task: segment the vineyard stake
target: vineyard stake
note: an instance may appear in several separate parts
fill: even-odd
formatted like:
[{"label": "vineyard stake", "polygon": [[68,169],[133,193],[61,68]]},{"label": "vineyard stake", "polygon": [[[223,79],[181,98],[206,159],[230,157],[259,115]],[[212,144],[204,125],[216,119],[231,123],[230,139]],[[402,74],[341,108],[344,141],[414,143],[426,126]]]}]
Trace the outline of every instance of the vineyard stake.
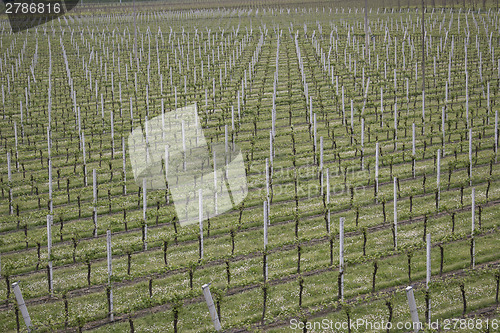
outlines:
[{"label": "vineyard stake", "polygon": [[[363,117],[361,120],[361,170],[364,170],[364,132],[365,120]],[[322,137],[321,138],[322,140]],[[321,142],[322,144],[322,141]]]},{"label": "vineyard stake", "polygon": [[51,255],[52,240],[51,227],[53,223],[53,216],[51,215],[47,215],[47,234],[48,254],[48,258],[49,278],[49,286],[50,296],[53,297],[53,273]]},{"label": "vineyard stake", "polygon": [[216,331],[220,331],[221,329],[221,325],[218,316],[209,287],[210,283],[202,285],[202,288],[205,300],[209,309],[209,312]]},{"label": "vineyard stake", "polygon": [[200,240],[200,260],[204,259],[203,258],[204,253],[203,242],[203,206],[202,189],[199,189],[198,193],[199,197],[199,220]]},{"label": "vineyard stake", "polygon": [[[165,153],[164,157],[165,161],[165,174],[166,188],[167,204],[169,203],[168,190],[169,183],[168,182],[169,163],[169,147],[167,144],[165,147]],[[216,185],[215,183],[214,192],[216,191]],[[215,174],[214,177],[216,177]]]},{"label": "vineyard stake", "polygon": [[147,221],[146,217],[147,207],[147,181],[146,177],[144,178],[143,179],[143,215],[143,219],[146,224]]},{"label": "vineyard stake", "polygon": [[132,98],[131,96],[129,101],[130,111],[130,119],[131,125],[133,128],[133,107]]},{"label": "vineyard stake", "polygon": [[383,88],[380,88],[380,100],[381,116],[381,120],[380,118],[381,123],[381,127],[383,127],[383,114],[384,110],[383,97]]},{"label": "vineyard stake", "polygon": [[425,134],[425,90],[423,90],[422,93],[422,135]]},{"label": "vineyard stake", "polygon": [[443,105],[442,110],[442,118],[441,116],[442,124],[441,123],[442,130],[442,155],[444,158],[445,152],[445,108]]},{"label": "vineyard stake", "polygon": [[397,140],[398,138],[397,133],[398,125],[397,114],[398,116],[397,109],[397,98],[396,96],[396,101],[394,105],[394,150],[397,150]]},{"label": "vineyard stake", "polygon": [[341,300],[345,299],[344,298],[344,225],[345,219],[344,217],[340,217],[339,222],[339,262],[340,284],[340,292]]},{"label": "vineyard stake", "polygon": [[393,199],[394,207],[394,247],[396,251],[397,249],[397,177],[394,177],[394,201]]},{"label": "vineyard stake", "polygon": [[378,195],[379,181],[379,142],[376,142],[375,155],[376,155],[375,172],[375,191],[376,195]]},{"label": "vineyard stake", "polygon": [[106,250],[107,248],[107,261],[108,279],[108,283],[112,282],[111,281],[112,271],[112,261],[111,242],[111,232],[108,228],[106,235],[106,239],[107,245]]},{"label": "vineyard stake", "polygon": [[342,84],[342,112],[343,120],[343,124],[346,125],[345,112],[345,94],[344,87]]},{"label": "vineyard stake", "polygon": [[[268,213],[267,202],[265,199],[263,203],[264,229],[264,257],[266,257],[267,246],[268,242]],[[267,281],[268,275],[268,266],[267,261],[266,259],[264,270],[264,280]]]},{"label": "vineyard stake", "polygon": [[144,251],[147,251],[147,219],[146,215],[147,205],[147,185],[146,178],[143,178],[143,208],[144,234],[143,245]]},{"label": "vineyard stake", "polygon": [[396,69],[393,70],[394,76],[394,80],[393,78],[394,82],[393,82],[394,84],[394,92],[396,95],[397,91],[397,74]]},{"label": "vineyard stake", "polygon": [[266,200],[269,199],[270,195],[270,182],[269,165],[269,161],[267,157],[265,160],[265,165],[266,183]]},{"label": "vineyard stake", "polygon": [[17,127],[17,123],[18,122],[14,121],[14,131],[15,143],[15,147],[16,165],[16,169],[19,170],[19,163],[18,146],[18,142]]},{"label": "vineyard stake", "polygon": [[214,149],[213,152],[213,157],[214,173],[213,171],[214,177],[214,203],[215,213],[217,216],[218,212],[218,206],[217,202],[218,197],[217,188],[217,176],[216,157],[216,153]]},{"label": "vineyard stake", "polygon": [[331,216],[329,204],[330,204],[330,187],[329,172],[329,168],[327,168],[326,171],[326,194],[327,214],[327,233],[330,234],[331,232],[331,225],[330,227],[331,221]]},{"label": "vineyard stake", "polygon": [[323,136],[321,136],[320,139],[320,170],[324,169],[323,168]]},{"label": "vineyard stake", "polygon": [[240,97],[240,92],[238,90],[237,95],[237,103],[238,117],[240,121],[241,113]]},{"label": "vineyard stake", "polygon": [[113,157],[115,152],[114,137],[114,119],[113,112],[111,109],[110,114],[111,130],[111,134],[112,152],[112,159]]},{"label": "vineyard stake", "polygon": [[93,209],[94,229],[94,237],[97,237],[97,180],[96,169],[93,169]]},{"label": "vineyard stake", "polygon": [[83,161],[84,179],[84,184],[85,188],[88,184],[87,181],[87,177],[86,160],[85,142],[85,136],[83,131],[81,134],[81,142],[83,154]]},{"label": "vineyard stake", "polygon": [[53,213],[53,209],[52,192],[52,165],[50,157],[49,156],[48,165],[49,183],[49,195],[50,209],[50,213]]},{"label": "vineyard stake", "polygon": [[365,31],[365,40],[367,55],[368,57],[369,47],[369,43],[368,26],[367,9],[367,1],[369,0],[365,0],[365,11],[364,15]]},{"label": "vineyard stake", "polygon": [[[123,116],[122,109],[122,96],[121,81],[119,81],[119,96],[120,112],[120,118],[124,117]],[[118,66],[118,69],[120,69],[120,66]]]},{"label": "vineyard stake", "polygon": [[329,168],[326,168],[326,200],[327,206],[330,202],[330,183]]},{"label": "vineyard stake", "polygon": [[[314,113],[313,116],[313,137],[314,143],[313,141],[314,155],[314,159],[316,162],[317,146],[317,126],[316,117],[316,113]],[[271,166],[273,165],[271,162]]]},{"label": "vineyard stake", "polygon": [[8,179],[9,183],[12,182],[12,178],[11,163],[11,157],[10,152],[7,152],[7,161],[8,175]]},{"label": "vineyard stake", "polygon": [[472,221],[471,240],[471,262],[472,268],[475,268],[475,240],[474,236],[475,232],[475,188],[472,188],[472,196],[471,194],[472,200],[471,212],[472,214]]},{"label": "vineyard stake", "polygon": [[[429,286],[431,278],[431,235],[429,232],[426,236],[426,289],[428,293],[429,291]],[[429,301],[428,310],[428,321],[430,325],[431,317],[430,302]]]},{"label": "vineyard stake", "polygon": [[413,178],[415,178],[416,168],[416,163],[415,152],[416,154],[415,147],[415,123],[412,123],[412,155],[413,169]]},{"label": "vineyard stake", "polygon": [[[446,81],[445,84],[445,105],[449,104],[448,103],[448,81]],[[451,68],[450,69],[451,71]]]},{"label": "vineyard stake", "polygon": [[9,215],[13,215],[14,211],[13,204],[13,192],[11,187],[9,183]]},{"label": "vineyard stake", "polygon": [[[363,100],[362,115],[364,115],[365,109],[368,93],[368,91],[370,83],[370,78],[367,79],[367,81],[364,96]],[[364,71],[364,68],[363,69]]]},{"label": "vineyard stake", "polygon": [[[235,124],[234,126],[235,121],[234,116],[234,107],[232,104],[231,109],[231,128],[233,132],[235,129]],[[273,127],[274,129],[274,125],[273,123]]]},{"label": "vineyard stake", "polygon": [[[409,80],[410,79],[406,78],[406,89],[407,105],[407,116],[409,113]],[[404,48],[403,49],[404,51]]]},{"label": "vineyard stake", "polygon": [[424,48],[425,44],[425,15],[424,0],[422,0],[422,19],[421,23],[422,31],[422,115],[423,129],[425,132],[425,78],[425,52]]},{"label": "vineyard stake", "polygon": [[[468,130],[470,126],[469,117],[469,99],[468,82],[468,74],[467,70],[465,71],[466,77],[466,86],[465,84],[466,90],[466,122],[467,128]],[[466,62],[467,64],[467,59]]]},{"label": "vineyard stake", "polygon": [[437,207],[435,208],[439,209],[440,191],[440,167],[441,161],[440,163],[441,157],[441,151],[439,148],[437,151],[437,160],[436,164],[437,172],[437,196],[438,194],[437,203]]},{"label": "vineyard stake", "polygon": [[353,100],[351,99],[350,105],[351,107],[351,113],[350,118],[351,130],[353,130],[354,114]]},{"label": "vineyard stake", "polygon": [[[226,159],[228,158],[229,147],[228,134],[228,128],[227,123],[224,128],[224,133],[225,145],[225,149]],[[226,160],[226,164],[227,163],[230,162]],[[184,146],[185,147],[184,141],[184,138],[183,141]],[[184,135],[183,134],[183,139],[184,137]],[[186,149],[184,148],[184,150]]]},{"label": "vineyard stake", "polygon": [[112,284],[111,280],[112,274],[112,261],[111,240],[111,231],[107,230],[106,238],[107,242],[107,263],[108,275],[109,297],[109,311],[110,321],[114,321],[113,306],[113,301]]},{"label": "vineyard stake", "polygon": [[104,98],[103,94],[99,95],[101,96],[101,115],[102,123],[104,126]]},{"label": "vineyard stake", "polygon": [[469,180],[470,186],[472,186],[472,128],[470,128],[469,131],[469,177],[470,175]]},{"label": "vineyard stake", "polygon": [[[145,118],[144,127],[145,136],[145,140],[146,156],[145,155],[146,164],[150,163],[149,162],[149,126],[148,117],[146,114]],[[182,123],[182,130],[184,126],[184,123]],[[183,137],[184,135],[184,131],[182,131]],[[185,152],[185,149],[184,150]]]},{"label": "vineyard stake", "polygon": [[126,161],[125,142],[125,138],[126,137],[122,136],[122,153],[123,171],[123,195],[125,195],[127,194],[126,185]]},{"label": "vineyard stake", "polygon": [[273,95],[273,101],[272,114],[271,112],[272,118],[272,126],[271,133],[273,137],[276,133],[276,117],[275,100],[275,95]]},{"label": "vineyard stake", "polygon": [[25,323],[27,327],[28,332],[31,332],[31,327],[32,325],[30,317],[23,297],[18,282],[14,282],[12,285],[13,291],[15,295],[17,303],[23,317]]},{"label": "vineyard stake", "polygon": [[495,163],[497,163],[498,149],[498,111],[495,111],[495,132],[494,136],[495,144],[494,142],[495,148]]},{"label": "vineyard stake", "polygon": [[419,332],[419,330],[421,326],[418,316],[415,299],[414,296],[414,291],[412,286],[408,286],[406,289],[406,293],[409,306],[410,310],[411,317],[413,324],[414,331],[415,333]]},{"label": "vineyard stake", "polygon": [[309,123],[312,124],[313,122],[313,112],[312,101],[312,97],[311,95],[309,99],[310,103],[309,102],[310,106],[309,111],[310,111],[309,116]]},{"label": "vineyard stake", "polygon": [[488,118],[489,120],[490,110],[491,110],[490,105],[490,83],[488,80],[487,87],[487,106]]},{"label": "vineyard stake", "polygon": [[269,160],[270,167],[272,167],[273,163],[274,152],[273,141],[273,134],[272,129],[269,134],[270,153]]},{"label": "vineyard stake", "polygon": [[[50,131],[50,127],[47,127],[47,136],[48,152],[48,156],[50,160],[51,154],[51,142]],[[16,148],[17,150],[17,147]]]}]

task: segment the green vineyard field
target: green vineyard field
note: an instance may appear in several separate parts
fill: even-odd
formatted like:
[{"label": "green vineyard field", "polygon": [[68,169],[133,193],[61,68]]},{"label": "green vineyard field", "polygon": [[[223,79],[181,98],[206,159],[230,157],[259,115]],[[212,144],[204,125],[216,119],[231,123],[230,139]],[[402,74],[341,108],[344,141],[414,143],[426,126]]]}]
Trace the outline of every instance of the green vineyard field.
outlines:
[{"label": "green vineyard field", "polygon": [[[499,294],[500,270],[500,173],[498,153],[498,109],[500,101],[500,14],[496,1],[426,1],[425,14],[419,1],[369,1],[365,19],[365,1],[228,1],[113,2],[81,4],[65,16],[14,34],[5,14],[1,16],[0,29],[0,332],[28,331],[11,284],[18,282],[35,332],[215,332],[201,286],[208,283],[223,332],[410,332],[412,323],[406,288],[412,286],[420,322],[428,332],[496,332],[500,331]],[[130,137],[134,128],[146,131],[152,119],[193,104],[208,144],[237,145],[241,150],[248,191],[244,200],[228,211],[204,218],[200,225],[180,225],[171,188],[179,179],[170,178],[165,189],[144,189],[134,177]],[[111,236],[111,258],[107,250],[108,230]]]}]

